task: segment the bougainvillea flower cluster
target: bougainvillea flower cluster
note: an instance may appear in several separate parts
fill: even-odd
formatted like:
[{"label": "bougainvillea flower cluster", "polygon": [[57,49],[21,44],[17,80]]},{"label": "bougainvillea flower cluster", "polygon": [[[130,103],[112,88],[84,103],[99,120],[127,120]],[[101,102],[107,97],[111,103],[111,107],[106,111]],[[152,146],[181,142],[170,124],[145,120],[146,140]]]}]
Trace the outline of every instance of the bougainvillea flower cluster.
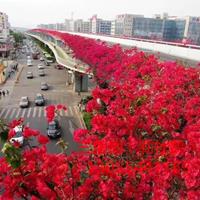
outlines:
[{"label": "bougainvillea flower cluster", "polygon": [[[143,52],[135,49],[123,49],[118,45],[110,46],[103,42],[55,31],[39,29],[31,31],[57,37],[73,50],[74,57],[83,61],[88,64],[93,72],[98,85],[92,92],[92,98],[86,106],[87,112],[92,115],[91,130],[79,129],[74,132],[74,139],[85,147],[84,151],[73,153],[69,155],[62,153],[57,155],[48,153],[45,146],[47,139],[38,137],[41,144],[38,148],[21,151],[20,166],[13,168],[5,158],[0,159],[0,187],[3,191],[0,199],[15,199],[19,198],[30,199],[69,199],[84,200],[89,199],[122,200],[173,200],[200,200],[200,194],[200,70],[196,68],[187,68],[174,62],[161,62],[152,55],[147,55]],[[49,121],[53,120],[56,110],[63,109],[62,105],[58,106],[51,106],[47,108],[47,117]],[[7,151],[11,147],[7,145]],[[19,156],[18,152],[14,153]]]}]

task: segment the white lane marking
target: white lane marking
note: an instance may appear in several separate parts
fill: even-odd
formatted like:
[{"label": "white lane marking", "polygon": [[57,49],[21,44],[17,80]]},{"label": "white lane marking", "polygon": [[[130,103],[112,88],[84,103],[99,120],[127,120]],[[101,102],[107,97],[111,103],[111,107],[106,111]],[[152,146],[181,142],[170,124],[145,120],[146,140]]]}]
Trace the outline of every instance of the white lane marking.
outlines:
[{"label": "white lane marking", "polygon": [[1,118],[3,114],[6,109],[7,108],[3,108],[0,114],[0,116]]},{"label": "white lane marking", "polygon": [[70,112],[69,111],[69,116],[72,115],[73,115],[72,107],[70,105],[68,108]]},{"label": "white lane marking", "polygon": [[38,116],[40,119],[41,115],[42,107],[39,107],[39,111]]},{"label": "white lane marking", "polygon": [[36,115],[36,109],[38,108],[34,107],[33,110],[33,117],[37,116]]},{"label": "white lane marking", "polygon": [[12,111],[11,115],[10,116],[11,119],[14,118],[14,114],[16,110],[16,109],[15,107]]},{"label": "white lane marking", "polygon": [[85,128],[84,123],[81,117],[82,114],[78,111],[78,106],[74,106],[74,109],[80,124],[84,129],[84,126]]},{"label": "white lane marking", "polygon": [[73,128],[71,120],[68,120],[69,124],[69,129],[72,135],[73,135],[74,131],[74,128]]},{"label": "white lane marking", "polygon": [[46,117],[46,108],[45,106],[43,110],[44,114],[44,117]]},{"label": "white lane marking", "polygon": [[8,115],[11,110],[9,109],[11,108],[7,109],[6,114],[5,112],[4,118],[7,118]]},{"label": "white lane marking", "polygon": [[31,109],[32,109],[31,106],[28,110],[27,117],[28,119],[30,117]]},{"label": "white lane marking", "polygon": [[24,118],[26,110],[27,109],[23,109],[21,116],[22,117]]},{"label": "white lane marking", "polygon": [[19,118],[19,116],[21,109],[18,109],[18,111],[16,115],[16,118]]}]

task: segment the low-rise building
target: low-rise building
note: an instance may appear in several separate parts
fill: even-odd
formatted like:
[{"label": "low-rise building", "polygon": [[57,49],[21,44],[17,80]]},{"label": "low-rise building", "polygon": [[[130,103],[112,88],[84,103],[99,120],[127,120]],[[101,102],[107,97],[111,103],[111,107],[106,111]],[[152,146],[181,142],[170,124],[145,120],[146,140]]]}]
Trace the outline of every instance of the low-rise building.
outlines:
[{"label": "low-rise building", "polygon": [[100,19],[98,28],[97,33],[102,34],[110,35],[111,33],[111,21],[107,20],[101,20]]}]

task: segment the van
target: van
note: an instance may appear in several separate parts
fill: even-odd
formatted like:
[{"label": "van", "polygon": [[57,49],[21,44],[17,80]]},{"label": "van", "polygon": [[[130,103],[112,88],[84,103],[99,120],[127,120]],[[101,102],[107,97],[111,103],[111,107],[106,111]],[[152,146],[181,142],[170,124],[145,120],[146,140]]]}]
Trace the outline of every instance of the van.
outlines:
[{"label": "van", "polygon": [[27,66],[32,66],[32,62],[31,59],[28,59],[27,62]]}]

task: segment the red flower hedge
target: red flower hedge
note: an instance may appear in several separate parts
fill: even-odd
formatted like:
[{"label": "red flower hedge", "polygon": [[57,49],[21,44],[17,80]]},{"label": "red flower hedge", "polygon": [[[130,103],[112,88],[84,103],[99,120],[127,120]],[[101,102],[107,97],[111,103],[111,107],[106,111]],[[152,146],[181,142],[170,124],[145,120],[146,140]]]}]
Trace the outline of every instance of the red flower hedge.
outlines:
[{"label": "red flower hedge", "polygon": [[[200,196],[200,87],[199,69],[185,68],[173,62],[160,62],[152,55],[148,56],[141,52],[134,49],[124,50],[118,45],[111,47],[104,43],[81,37],[55,31],[37,29],[32,31],[51,35],[64,41],[74,52],[74,56],[90,65],[100,86],[92,92],[93,98],[88,104],[87,109],[93,116],[91,130],[78,130],[74,132],[75,140],[87,147],[84,151],[67,156],[66,154],[50,155],[43,146],[38,148],[24,151],[22,153],[20,166],[13,169],[5,159],[1,159],[0,170],[0,187],[5,188],[1,199],[10,199],[19,197],[45,199],[123,199],[152,200],[179,199],[198,200]],[[52,106],[46,110],[49,111],[48,120],[53,120],[55,109],[63,109],[60,105],[58,107]],[[4,153],[6,154],[10,147],[4,147]],[[19,155],[14,150],[16,160]]]}]

